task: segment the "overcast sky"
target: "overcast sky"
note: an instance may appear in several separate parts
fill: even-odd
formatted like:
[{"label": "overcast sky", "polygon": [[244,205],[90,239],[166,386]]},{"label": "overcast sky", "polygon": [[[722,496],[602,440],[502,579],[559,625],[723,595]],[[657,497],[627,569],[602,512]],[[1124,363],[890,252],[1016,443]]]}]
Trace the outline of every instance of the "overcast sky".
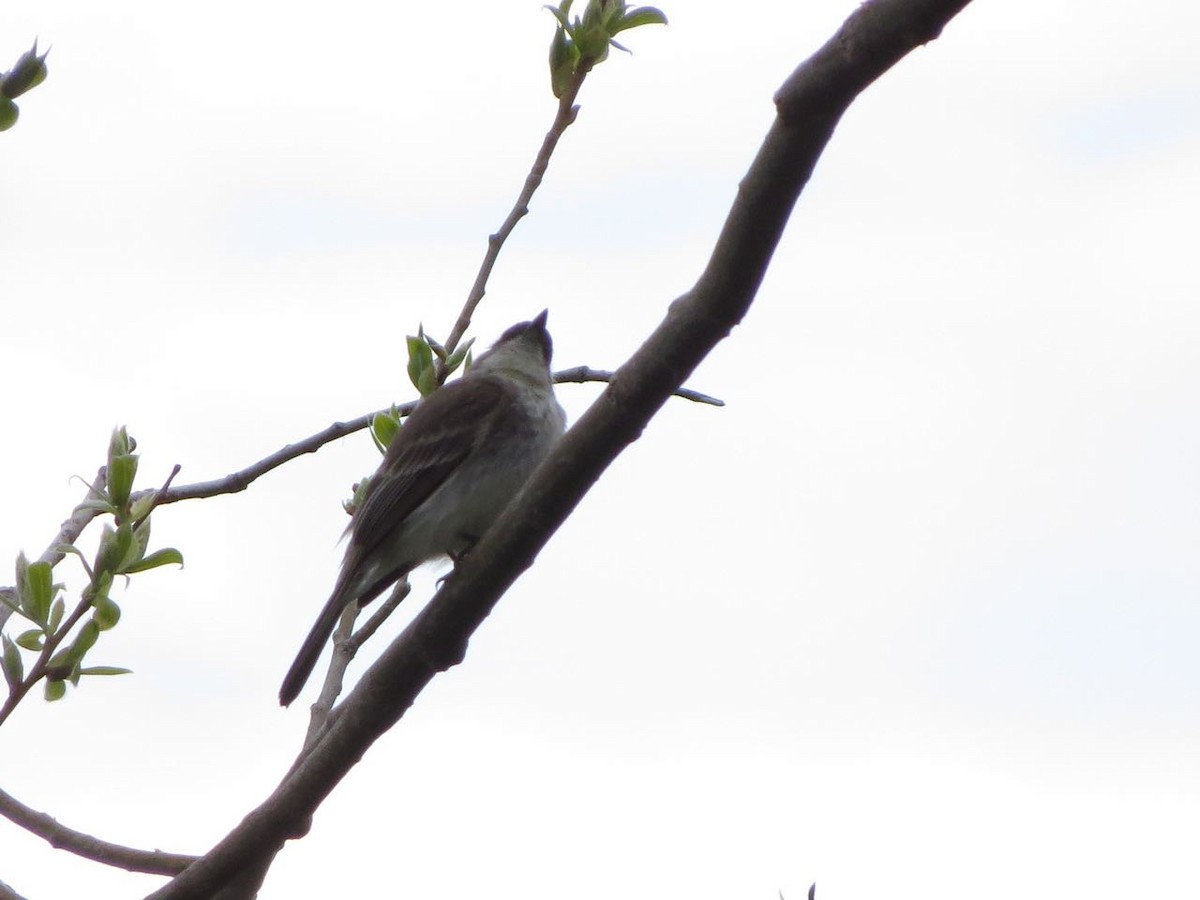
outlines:
[{"label": "overcast sky", "polygon": [[[753,309],[689,383],[728,402],[723,410],[673,401],[603,478],[475,637],[466,664],[440,678],[321,808],[311,834],[279,855],[263,899],[364,895],[442,900],[799,899],[814,880],[824,900],[1189,897],[1200,895],[1200,409],[1200,99],[1199,12],[1168,0],[1052,4],[979,2],[862,96],[842,122],[800,203]],[[22,99],[19,125],[0,136],[0,352],[3,365],[0,560],[41,554],[102,460],[112,426],[125,423],[139,442],[141,486],[215,478],[338,421],[409,398],[402,339],[419,325],[444,338],[555,111],[544,60],[553,20],[537,3],[210,2],[201,6],[110,0],[6,6],[0,14],[0,69],[38,39],[51,46],[49,81]],[[0,787],[73,827],[131,846],[201,853],[271,791],[298,750],[314,690],[287,712],[275,705],[278,683],[332,583],[341,556],[342,500],[379,457],[361,434],[286,466],[240,495],[173,506],[155,514],[154,544],[180,547],[187,565],[138,576],[116,593],[125,616],[90,657],[136,674],[91,682],[55,706],[31,697],[0,733]],[[737,5],[691,0],[667,7],[669,27],[640,29],[591,77],[541,193],[502,256],[473,331],[483,343],[548,306],[558,366],[619,366],[696,278],[772,114],[771,94],[856,6],[849,0]],[[32,899],[141,897],[162,882],[82,862],[0,821],[0,879]],[[591,385],[559,388],[572,421],[600,391]],[[431,593],[432,569],[386,631],[393,635]],[[82,573],[68,560],[56,572],[78,596]]]}]

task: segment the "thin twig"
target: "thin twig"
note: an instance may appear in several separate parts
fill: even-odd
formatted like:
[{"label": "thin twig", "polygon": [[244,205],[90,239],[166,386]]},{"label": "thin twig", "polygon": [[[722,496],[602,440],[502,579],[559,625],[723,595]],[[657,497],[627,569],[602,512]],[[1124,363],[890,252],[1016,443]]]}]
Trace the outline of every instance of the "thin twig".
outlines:
[{"label": "thin twig", "polygon": [[360,609],[357,603],[351,603],[344,608],[331,638],[334,650],[318,696],[310,708],[310,719],[301,751],[292,767],[298,765],[327,728],[335,701],[341,695],[345,672],[353,656],[339,653],[339,649],[350,637]]},{"label": "thin twig", "polygon": [[[374,413],[370,413],[348,421],[335,423],[327,428],[296,443],[287,445],[269,456],[243,469],[219,479],[171,488],[159,503],[164,504],[243,491],[258,478],[289,461],[305,454],[315,452],[326,444],[367,427]],[[415,403],[399,406],[402,415],[410,412]]]},{"label": "thin twig", "polygon": [[64,826],[51,816],[28,807],[0,789],[0,814],[32,834],[47,841],[51,846],[97,862],[135,872],[171,876],[180,872],[197,858],[192,856],[155,851],[140,850],[108,842]]},{"label": "thin twig", "polygon": [[0,900],[28,900],[24,896],[20,894],[3,882],[0,882]]},{"label": "thin twig", "polygon": [[[560,98],[555,118],[545,137],[516,202],[499,229],[488,237],[488,248],[464,306],[445,344],[446,354],[453,353],[470,325],[475,310],[484,297],[488,280],[503,245],[521,219],[529,212],[528,204],[541,183],[559,139],[576,118],[578,107],[574,105],[579,91],[592,66],[592,61],[581,60]],[[439,365],[439,378],[444,379],[444,367]]]},{"label": "thin twig", "polygon": [[166,480],[155,496],[150,508],[139,518],[133,523],[132,530],[136,532],[139,527],[148,519],[154,508],[161,504],[168,493],[171,483],[181,470],[181,465],[175,464]]},{"label": "thin twig", "polygon": [[[612,381],[614,373],[609,371],[589,369],[586,365],[559,371],[553,374],[555,383],[574,383],[597,382],[607,383]],[[675,396],[695,402],[721,407],[725,405],[724,401],[688,388],[681,388],[673,392]]]},{"label": "thin twig", "polygon": [[8,695],[0,709],[0,726],[4,723],[31,689],[46,673],[49,661],[61,643],[82,617],[91,607],[91,600],[83,596],[80,601],[63,623],[53,634],[47,636],[45,643],[37,659],[21,683],[11,687]]},{"label": "thin twig", "polygon": [[[384,410],[379,410],[345,421],[335,423],[322,431],[285,446],[271,455],[240,470],[218,479],[170,488],[162,492],[156,505],[241,492],[261,476],[300,456],[317,451],[327,444],[368,427],[373,417]],[[554,373],[554,380],[558,383],[609,382],[614,373],[580,366]],[[724,405],[723,401],[689,389],[680,389],[675,395],[685,399],[717,406]],[[416,405],[416,400],[395,406],[401,417],[408,415]],[[140,492],[135,496],[140,496],[147,492]]]},{"label": "thin twig", "polygon": [[406,578],[397,583],[387,600],[383,602],[362,627],[351,635],[344,643],[344,650],[350,654],[351,658],[364,643],[369,640],[383,623],[395,610],[398,606],[411,592],[411,585]]},{"label": "thin twig", "polygon": [[387,598],[357,632],[352,629],[361,609],[357,604],[350,604],[343,612],[332,638],[334,650],[319,696],[310,709],[310,721],[300,759],[324,731],[331,715],[334,703],[341,694],[345,672],[361,647],[378,629],[412,591],[408,579],[404,578],[398,582]]}]

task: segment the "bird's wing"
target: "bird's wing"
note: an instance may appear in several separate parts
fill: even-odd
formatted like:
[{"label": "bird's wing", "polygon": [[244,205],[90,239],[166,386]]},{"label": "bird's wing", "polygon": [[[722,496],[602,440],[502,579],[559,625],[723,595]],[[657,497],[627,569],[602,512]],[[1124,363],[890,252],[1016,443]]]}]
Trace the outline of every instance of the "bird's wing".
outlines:
[{"label": "bird's wing", "polygon": [[440,388],[421,402],[396,435],[350,526],[352,551],[357,560],[364,559],[434,492],[482,442],[513,401],[512,394],[501,381],[478,377],[467,383],[458,381]]}]

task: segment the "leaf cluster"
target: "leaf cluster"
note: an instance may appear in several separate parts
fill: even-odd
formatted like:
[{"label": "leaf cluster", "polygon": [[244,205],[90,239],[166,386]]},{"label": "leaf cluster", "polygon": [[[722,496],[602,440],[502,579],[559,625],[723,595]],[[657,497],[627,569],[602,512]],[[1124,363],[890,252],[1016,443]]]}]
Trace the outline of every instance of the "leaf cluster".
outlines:
[{"label": "leaf cluster", "polygon": [[19,58],[13,68],[0,75],[0,131],[4,131],[15,125],[19,115],[19,109],[15,99],[40,84],[47,77],[48,71],[45,61],[48,51],[38,56],[36,39],[32,48]]},{"label": "leaf cluster", "polygon": [[[67,682],[76,686],[82,676],[123,674],[129,670],[110,666],[82,666],[86,655],[95,645],[101,633],[116,626],[122,614],[111,594],[114,579],[169,564],[183,564],[182,554],[174,547],[149,552],[151,514],[159,499],[158,492],[132,492],[138,466],[135,443],[124,427],[114,430],[109,446],[105,481],[93,488],[93,495],[80,506],[112,517],[112,523],[104,524],[95,556],[90,565],[74,544],[59,544],[57,552],[78,556],[89,580],[74,611],[67,617],[63,584],[53,582],[51,561],[28,562],[23,552],[17,557],[15,589],[7,595],[0,594],[0,601],[33,626],[12,637],[1,635],[3,672],[9,688],[9,699],[0,715],[0,721],[36,682],[44,679],[46,700],[57,700],[65,695]],[[27,674],[22,651],[37,655]]]},{"label": "leaf cluster", "polygon": [[[472,364],[473,337],[451,351],[423,330],[423,325],[419,325],[417,336],[408,335],[406,339],[407,355],[407,373],[411,382],[423,398],[437,389],[445,378],[461,368],[468,372]],[[402,426],[403,413],[393,404],[389,409],[377,413],[371,418],[369,432],[380,453],[385,453]],[[369,477],[365,477],[354,485],[352,498],[343,502],[343,507],[350,516],[360,506],[370,481]]]},{"label": "leaf cluster", "polygon": [[570,17],[573,0],[563,0],[558,7],[545,6],[559,21],[551,45],[549,57],[552,90],[555,97],[561,97],[579,69],[589,68],[607,59],[609,45],[625,52],[631,52],[615,40],[616,35],[627,30],[649,24],[667,24],[667,18],[661,10],[653,7],[630,7],[622,0],[588,0],[583,16]]}]

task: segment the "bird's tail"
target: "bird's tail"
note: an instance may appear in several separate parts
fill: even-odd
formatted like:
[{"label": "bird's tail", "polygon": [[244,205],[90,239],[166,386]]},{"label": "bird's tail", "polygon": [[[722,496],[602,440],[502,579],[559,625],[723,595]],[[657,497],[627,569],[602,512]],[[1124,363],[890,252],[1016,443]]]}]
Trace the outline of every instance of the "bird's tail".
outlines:
[{"label": "bird's tail", "polygon": [[310,676],[331,634],[341,613],[350,600],[345,591],[339,587],[330,597],[303,643],[299,652],[284,678],[279,693],[280,704],[285,707],[295,700]]}]

